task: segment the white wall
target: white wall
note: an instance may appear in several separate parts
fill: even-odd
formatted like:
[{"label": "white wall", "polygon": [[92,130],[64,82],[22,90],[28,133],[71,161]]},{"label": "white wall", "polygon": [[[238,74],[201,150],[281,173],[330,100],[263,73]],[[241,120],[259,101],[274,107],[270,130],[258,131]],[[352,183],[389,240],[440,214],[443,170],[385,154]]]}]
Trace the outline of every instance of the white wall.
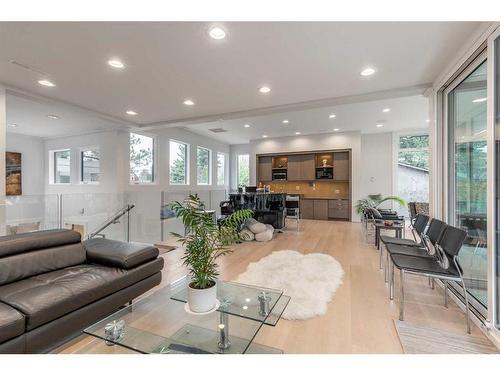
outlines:
[{"label": "white wall", "polygon": [[360,177],[360,196],[365,197],[370,194],[381,194],[385,196],[393,195],[395,186],[394,179],[395,161],[393,149],[393,133],[368,134],[361,135],[361,162],[360,166],[361,170]]},{"label": "white wall", "polygon": [[12,133],[8,132],[6,139],[6,151],[11,152],[18,152],[22,154],[22,195],[43,195],[45,191],[44,178],[44,140],[38,137],[34,137]]}]

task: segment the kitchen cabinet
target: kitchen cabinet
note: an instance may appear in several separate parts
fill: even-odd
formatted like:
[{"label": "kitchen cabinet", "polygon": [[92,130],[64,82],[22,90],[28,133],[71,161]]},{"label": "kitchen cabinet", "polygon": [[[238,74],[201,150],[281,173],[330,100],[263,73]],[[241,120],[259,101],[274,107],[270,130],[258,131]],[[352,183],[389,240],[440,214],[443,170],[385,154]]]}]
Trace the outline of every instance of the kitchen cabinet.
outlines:
[{"label": "kitchen cabinet", "polygon": [[328,220],[328,211],[329,209],[328,204],[328,200],[322,199],[314,199],[314,219],[319,220]]},{"label": "kitchen cabinet", "polygon": [[329,218],[340,219],[349,219],[349,213],[350,207],[349,200],[345,199],[337,199],[333,200],[328,200],[328,216]]},{"label": "kitchen cabinet", "polygon": [[272,157],[270,156],[260,156],[258,160],[258,181],[261,182],[268,182],[272,181]]},{"label": "kitchen cabinet", "polygon": [[339,181],[349,181],[349,154],[348,152],[335,152],[333,154],[334,178],[332,179]]},{"label": "kitchen cabinet", "polygon": [[288,158],[287,179],[289,181],[297,181],[301,180],[301,155],[289,155]]},{"label": "kitchen cabinet", "polygon": [[299,154],[295,155],[288,155],[288,170],[287,181],[311,181],[315,179],[315,159],[314,154]]},{"label": "kitchen cabinet", "polygon": [[304,219],[314,219],[314,200],[310,199],[301,199],[300,202],[300,210],[301,218]]}]

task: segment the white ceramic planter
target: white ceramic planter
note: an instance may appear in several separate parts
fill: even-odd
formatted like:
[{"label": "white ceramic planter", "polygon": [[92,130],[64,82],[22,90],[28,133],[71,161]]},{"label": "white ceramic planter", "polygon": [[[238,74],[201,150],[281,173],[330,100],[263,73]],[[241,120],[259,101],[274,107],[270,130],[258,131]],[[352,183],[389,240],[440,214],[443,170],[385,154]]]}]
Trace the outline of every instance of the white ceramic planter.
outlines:
[{"label": "white ceramic planter", "polygon": [[205,289],[197,289],[188,287],[188,302],[190,310],[196,313],[202,313],[207,312],[211,310],[215,307],[216,303],[216,290],[217,292],[216,283],[212,287]]}]

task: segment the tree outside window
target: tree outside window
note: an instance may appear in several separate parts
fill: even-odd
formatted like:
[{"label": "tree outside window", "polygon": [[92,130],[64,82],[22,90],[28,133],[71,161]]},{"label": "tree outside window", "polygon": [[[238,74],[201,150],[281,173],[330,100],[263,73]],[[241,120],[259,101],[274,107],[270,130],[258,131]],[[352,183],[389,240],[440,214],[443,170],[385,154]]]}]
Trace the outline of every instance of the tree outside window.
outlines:
[{"label": "tree outside window", "polygon": [[154,141],[152,137],[150,137],[134,133],[130,133],[130,183],[152,183],[154,180],[154,153],[153,149],[154,145]]},{"label": "tree outside window", "polygon": [[169,145],[169,178],[170,184],[180,185],[184,185],[188,184],[187,180],[188,160],[188,145],[184,143],[170,140]]},{"label": "tree outside window", "polygon": [[86,183],[95,183],[99,182],[100,168],[100,153],[98,149],[90,149],[81,151],[81,182]]},{"label": "tree outside window", "polygon": [[242,155],[238,155],[238,161],[237,165],[238,169],[238,187],[247,186],[248,186],[250,182],[249,175],[249,155],[247,154],[240,154]]},{"label": "tree outside window", "polygon": [[210,185],[210,150],[202,147],[197,147],[197,181],[198,185]]}]

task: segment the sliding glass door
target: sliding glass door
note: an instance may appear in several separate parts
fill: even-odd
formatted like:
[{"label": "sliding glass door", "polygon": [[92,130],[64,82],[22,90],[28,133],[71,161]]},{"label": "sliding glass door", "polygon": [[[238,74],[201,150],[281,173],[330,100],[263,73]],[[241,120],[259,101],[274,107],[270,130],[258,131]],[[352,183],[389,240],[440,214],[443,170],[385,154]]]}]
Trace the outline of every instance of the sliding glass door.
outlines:
[{"label": "sliding glass door", "polygon": [[[447,91],[448,153],[448,223],[466,230],[468,235],[459,255],[459,261],[464,273],[464,277],[468,291],[475,301],[474,305],[478,311],[486,317],[488,302],[487,283],[488,279],[487,238],[487,84],[487,62],[483,56],[473,64],[463,76],[459,77],[455,83]],[[461,293],[460,289],[456,288],[457,293]]]}]

